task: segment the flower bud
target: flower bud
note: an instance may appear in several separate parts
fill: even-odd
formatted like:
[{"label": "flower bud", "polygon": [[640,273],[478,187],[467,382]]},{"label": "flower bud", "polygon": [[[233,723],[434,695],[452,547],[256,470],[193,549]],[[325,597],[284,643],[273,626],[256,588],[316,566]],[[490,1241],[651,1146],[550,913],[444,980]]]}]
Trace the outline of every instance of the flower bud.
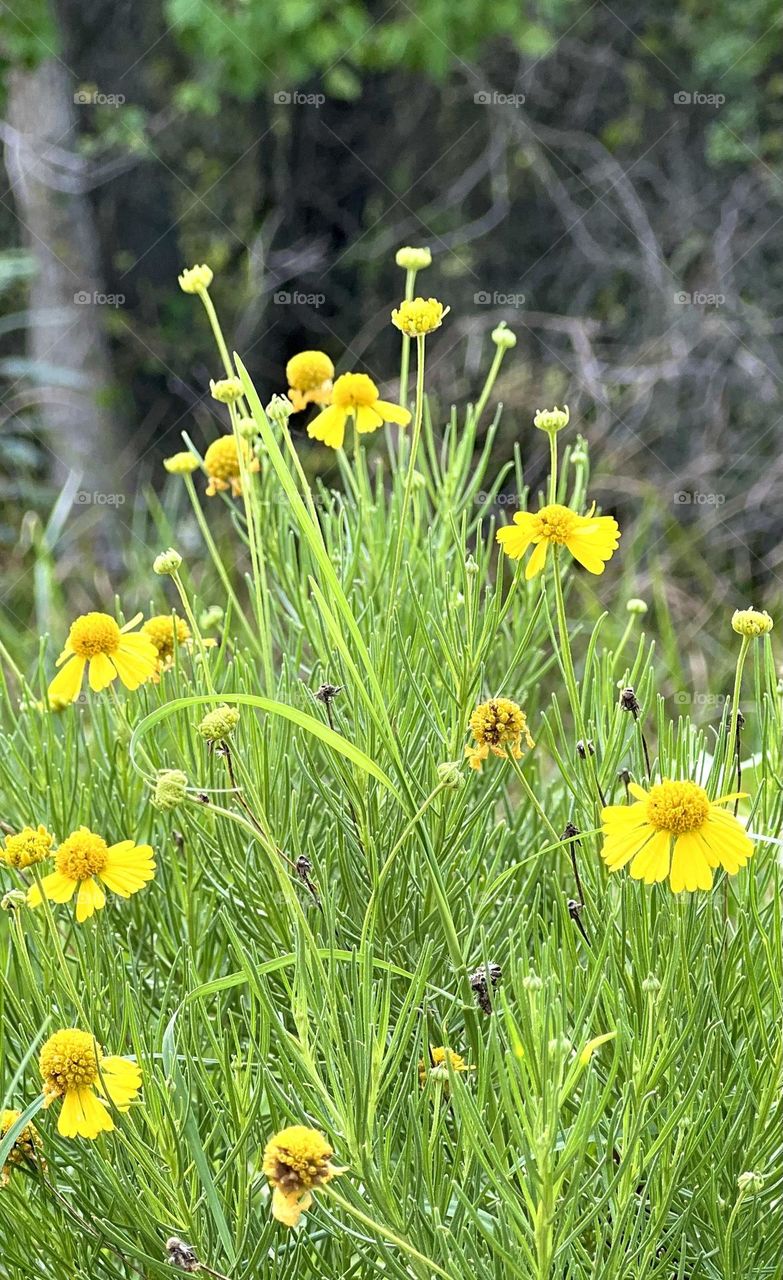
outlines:
[{"label": "flower bud", "polygon": [[185,773],[179,770],[160,770],[157,776],[154,795],[152,800],[153,806],[162,811],[169,811],[174,809],[185,799],[187,786],[187,777]]},{"label": "flower bud", "polygon": [[159,554],[155,559],[153,563],[153,569],[155,573],[161,576],[172,576],[178,571],[182,563],[182,557],[175,549],[169,548],[168,550]]},{"label": "flower bud", "polygon": [[210,391],[213,398],[220,403],[231,404],[236,402],[243,394],[243,387],[241,381],[235,377],[229,377],[218,381],[210,380]]},{"label": "flower bud", "polygon": [[492,342],[500,349],[511,349],[515,347],[517,343],[517,337],[503,322],[492,331],[491,336]]},{"label": "flower bud", "polygon": [[223,704],[205,715],[197,727],[198,731],[205,740],[212,743],[226,741],[240,720],[240,711],[236,708]]},{"label": "flower bud", "polygon": [[395,256],[396,265],[405,270],[418,271],[426,268],[431,265],[432,258],[430,249],[426,247],[415,247],[407,246],[399,249]]},{"label": "flower bud", "polygon": [[209,288],[213,279],[213,271],[205,264],[201,264],[186,269],[179,275],[178,280],[181,289],[188,294],[196,294]]},{"label": "flower bud", "polygon": [[645,615],[648,611],[648,607],[645,601],[639,598],[630,598],[626,605],[626,610],[629,614],[641,616]]},{"label": "flower bud", "polygon": [[440,784],[449,789],[456,790],[461,789],[465,784],[465,778],[460,766],[460,762],[448,761],[437,764],[437,772]]},{"label": "flower bud", "polygon": [[534,417],[534,426],[550,434],[555,434],[567,426],[570,420],[570,413],[567,405],[561,410],[556,406],[550,410],[538,409]]},{"label": "flower bud", "polygon": [[732,616],[731,625],[735,632],[746,637],[759,637],[769,633],[773,627],[773,620],[767,612],[750,608],[745,610],[736,610]]}]

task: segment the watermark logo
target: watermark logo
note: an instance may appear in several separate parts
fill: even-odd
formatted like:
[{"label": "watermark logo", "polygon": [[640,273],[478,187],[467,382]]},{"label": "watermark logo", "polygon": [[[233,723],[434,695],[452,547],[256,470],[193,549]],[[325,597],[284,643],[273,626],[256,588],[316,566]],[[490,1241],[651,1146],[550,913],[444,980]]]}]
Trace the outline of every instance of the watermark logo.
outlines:
[{"label": "watermark logo", "polygon": [[508,106],[518,108],[524,105],[526,101],[526,94],[502,93],[497,91],[481,90],[473,94],[473,101],[475,105]]},{"label": "watermark logo", "polygon": [[676,491],[673,496],[673,501],[675,505],[686,505],[709,506],[721,507],[725,503],[726,495],[722,493],[708,493],[695,490],[697,491]]},{"label": "watermark logo", "polygon": [[125,295],[119,294],[107,294],[96,291],[79,290],[73,296],[73,301],[75,305],[85,305],[108,306],[116,308],[124,306],[126,299]]},{"label": "watermark logo", "polygon": [[309,106],[317,109],[325,104],[326,98],[323,93],[307,93],[296,91],[276,91],[273,97],[274,103],[278,105]]},{"label": "watermark logo", "polygon": [[715,308],[723,306],[727,300],[723,293],[710,293],[698,291],[694,292],[678,291],[673,295],[675,304],[680,305],[690,305],[700,307],[710,307]]},{"label": "watermark logo", "polygon": [[117,507],[125,505],[126,498],[124,494],[120,493],[106,493],[94,491],[80,491],[75,495],[74,504],[81,506],[88,506],[93,505],[98,506]]},{"label": "watermark logo", "polygon": [[526,300],[525,294],[520,292],[506,292],[481,290],[473,294],[474,304],[478,306],[506,307],[523,308]]},{"label": "watermark logo", "polygon": [[673,702],[680,706],[688,706],[711,709],[722,709],[729,701],[729,694],[715,694],[703,692],[678,691],[674,696]]},{"label": "watermark logo", "polygon": [[474,500],[475,505],[486,506],[515,507],[520,505],[521,500],[518,495],[511,493],[505,493],[491,494],[481,491],[475,495]]},{"label": "watermark logo", "polygon": [[299,291],[276,291],[273,295],[273,301],[275,305],[283,305],[306,306],[312,308],[318,308],[324,305],[326,299],[323,293],[307,293]]},{"label": "watermark logo", "polygon": [[684,105],[693,106],[707,106],[717,110],[725,104],[726,99],[723,94],[715,93],[708,93],[697,91],[678,91],[673,96],[673,104],[680,106]]},{"label": "watermark logo", "polygon": [[75,105],[82,106],[101,106],[115,108],[125,105],[126,97],[121,94],[99,92],[96,88],[83,87],[74,92],[73,99]]}]

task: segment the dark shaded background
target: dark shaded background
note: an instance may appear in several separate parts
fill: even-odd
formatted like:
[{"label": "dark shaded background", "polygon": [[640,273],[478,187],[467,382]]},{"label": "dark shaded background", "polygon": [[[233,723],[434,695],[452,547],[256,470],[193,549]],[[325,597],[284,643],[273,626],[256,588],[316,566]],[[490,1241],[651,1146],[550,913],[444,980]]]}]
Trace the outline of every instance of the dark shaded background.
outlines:
[{"label": "dark shaded background", "polygon": [[0,50],[4,64],[2,137],[7,175],[0,201],[2,320],[0,472],[3,546],[13,557],[25,511],[47,512],[65,482],[128,494],[188,430],[200,443],[215,432],[207,381],[219,371],[202,309],[175,286],[182,266],[206,260],[217,273],[213,293],[225,325],[266,395],[283,388],[284,361],[303,346],[323,346],[341,368],[363,368],[387,384],[397,368],[398,338],[388,319],[403,282],[393,254],[401,244],[428,244],[435,259],[420,285],[452,306],[452,315],[430,345],[429,385],[443,410],[477,393],[490,354],[489,331],[502,317],[520,338],[497,389],[506,407],[498,454],[521,442],[533,484],[544,474],[545,454],[529,423],[536,406],[567,400],[599,463],[593,494],[629,519],[652,503],[651,543],[669,545],[686,597],[693,587],[682,561],[693,532],[710,565],[749,593],[777,591],[779,585],[783,363],[780,336],[783,110],[779,7],[768,0],[703,4],[509,3],[367,3],[237,0],[64,0],[0,1]]}]

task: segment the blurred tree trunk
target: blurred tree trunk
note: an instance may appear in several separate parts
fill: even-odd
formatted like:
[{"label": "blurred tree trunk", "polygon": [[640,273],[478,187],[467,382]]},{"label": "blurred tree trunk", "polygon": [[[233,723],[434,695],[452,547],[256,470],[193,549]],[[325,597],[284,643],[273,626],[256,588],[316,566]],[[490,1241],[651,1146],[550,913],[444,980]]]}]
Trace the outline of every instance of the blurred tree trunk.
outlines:
[{"label": "blurred tree trunk", "polygon": [[16,69],[9,78],[8,117],[14,135],[6,147],[5,161],[24,238],[38,266],[30,291],[29,355],[41,368],[41,419],[55,479],[61,483],[72,473],[80,474],[83,491],[114,492],[118,485],[120,437],[109,407],[112,389],[111,365],[103,325],[103,289],[96,234],[90,202],[81,184],[72,86],[65,66],[53,57],[30,69]]}]

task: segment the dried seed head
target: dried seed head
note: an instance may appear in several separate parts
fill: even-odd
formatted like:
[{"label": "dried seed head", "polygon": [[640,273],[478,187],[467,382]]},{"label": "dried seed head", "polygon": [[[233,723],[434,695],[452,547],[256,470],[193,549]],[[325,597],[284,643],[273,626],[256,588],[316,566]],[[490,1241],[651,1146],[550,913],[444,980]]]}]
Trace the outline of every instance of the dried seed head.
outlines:
[{"label": "dried seed head", "polygon": [[576,751],[579,758],[585,760],[589,755],[592,756],[595,754],[595,749],[592,740],[587,740],[579,739],[576,744]]},{"label": "dried seed head", "polygon": [[474,992],[478,1006],[485,1014],[490,1014],[492,1010],[490,992],[495,989],[502,976],[502,969],[497,963],[492,962],[480,967],[470,974],[469,983]]},{"label": "dried seed head", "polygon": [[329,683],[323,683],[316,692],[314,696],[316,700],[327,705],[331,703],[342,690],[344,686],[335,686]]}]

